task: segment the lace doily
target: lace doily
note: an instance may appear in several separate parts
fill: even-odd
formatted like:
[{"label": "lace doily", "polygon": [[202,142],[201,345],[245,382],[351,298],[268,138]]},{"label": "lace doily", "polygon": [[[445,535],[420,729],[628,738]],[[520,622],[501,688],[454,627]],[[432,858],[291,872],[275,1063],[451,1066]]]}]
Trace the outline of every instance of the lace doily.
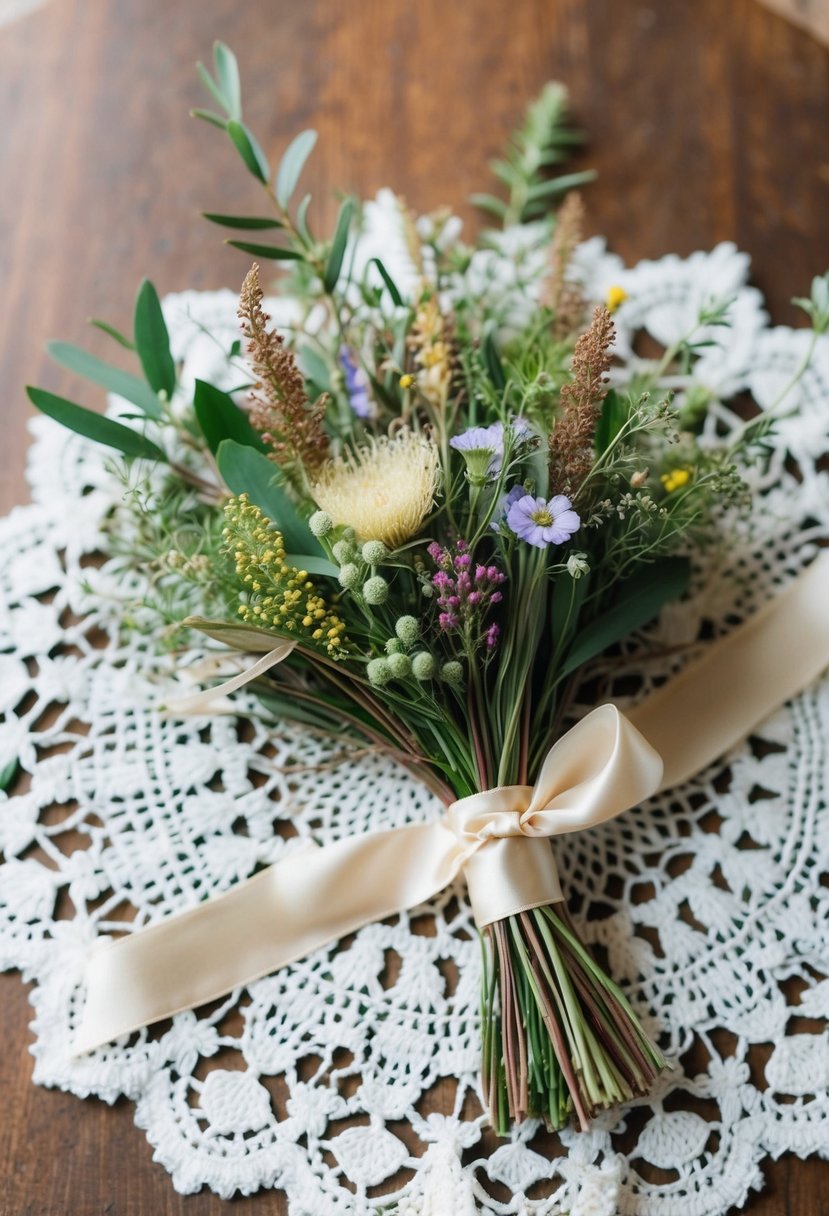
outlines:
[{"label": "lace doily", "polygon": [[[301,843],[434,815],[439,807],[407,777],[376,757],[347,760],[320,737],[267,722],[252,698],[237,704],[250,715],[170,721],[155,710],[172,680],[172,665],[124,615],[124,599],[141,600],[141,577],[128,586],[111,559],[102,566],[91,556],[106,546],[104,523],[124,489],[99,449],[38,418],[30,470],[34,502],[0,520],[0,771],[30,775],[0,799],[0,962],[33,980],[35,1080],[83,1096],[133,1099],[137,1121],[181,1193],[208,1186],[223,1196],[270,1187],[286,1191],[293,1216],[456,1214],[722,1216],[762,1183],[761,1160],[788,1151],[829,1156],[829,971],[825,927],[829,918],[829,821],[825,807],[829,682],[820,683],[779,712],[717,769],[590,834],[560,842],[560,867],[576,918],[675,1065],[648,1099],[598,1120],[590,1133],[553,1136],[530,1124],[499,1142],[487,1127],[479,1096],[479,945],[462,889],[355,935],[219,1002],[77,1060],[69,1054],[86,952],[101,933],[158,920],[236,882]],[[818,460],[829,445],[829,341],[819,343],[811,369],[785,399],[777,440],[785,447],[757,486],[764,496],[745,541],[722,556],[717,589],[667,611],[647,640],[651,652],[695,641],[703,619],[716,631],[756,608],[803,565],[829,531],[829,486]],[[632,362],[637,329],[666,344],[687,331],[700,304],[713,295],[733,297],[732,322],[693,370],[693,381],[720,395],[749,389],[760,406],[773,406],[800,362],[807,333],[768,327],[758,293],[746,286],[747,260],[731,248],[624,269],[594,241],[579,250],[580,275],[597,297],[614,280],[630,293],[619,311],[620,351]],[[189,293],[166,301],[167,318],[187,380],[214,374],[218,348],[202,327],[235,336],[233,295]],[[726,434],[741,421],[717,404],[708,424]],[[671,659],[650,660],[645,674],[662,675]]]}]

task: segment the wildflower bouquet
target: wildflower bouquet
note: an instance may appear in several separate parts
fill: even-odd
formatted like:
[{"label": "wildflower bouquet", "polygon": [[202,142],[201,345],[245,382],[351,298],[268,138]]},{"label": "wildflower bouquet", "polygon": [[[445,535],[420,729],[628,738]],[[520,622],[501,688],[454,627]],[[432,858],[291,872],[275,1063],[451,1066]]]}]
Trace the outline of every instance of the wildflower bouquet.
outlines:
[{"label": "wildflower bouquet", "polygon": [[[241,336],[227,354],[225,385],[197,381],[191,394],[180,389],[157,294],[148,282],[138,292],[133,337],[97,323],[137,356],[142,375],[121,373],[72,346],[53,344],[55,358],[130,401],[131,418],[104,418],[38,388],[28,390],[36,407],[148,468],[132,553],[156,570],[159,639],[174,645],[185,628],[197,628],[226,646],[263,655],[250,674],[270,711],[392,755],[441,799],[465,839],[539,834],[533,797],[594,660],[650,621],[688,586],[693,552],[722,535],[723,520],[749,503],[740,467],[763,427],[749,423],[736,447],[700,439],[707,401],[686,397],[678,408],[659,386],[667,373],[688,368],[728,323],[728,302],[713,303],[657,365],[642,361],[627,376],[614,366],[614,313],[625,304],[625,291],[611,283],[603,304],[583,298],[577,271],[582,205],[574,191],[590,174],[547,175],[578,138],[566,123],[564,90],[546,87],[495,169],[508,197],[475,196],[505,227],[474,249],[463,244],[448,212],[416,220],[393,199],[410,273],[398,282],[382,250],[364,247],[358,203],[345,199],[331,239],[319,239],[308,223],[309,195],[296,202],[298,184],[316,135],[306,130],[292,142],[274,175],[242,115],[237,65],[228,47],[216,44],[215,75],[199,68],[218,109],[195,113],[227,134],[266,196],[267,215],[206,217],[241,236],[229,242],[254,259],[239,296]],[[583,1128],[597,1111],[646,1092],[666,1062],[618,988],[582,945],[562,899],[548,841],[534,841],[534,850],[501,857],[531,892],[515,911],[500,916],[488,868],[477,866],[472,896],[484,948],[482,1004],[484,1090],[496,1128],[536,1115],[558,1128],[574,1113]],[[286,267],[285,291],[296,303],[289,330],[275,328],[266,310],[259,265],[267,259]],[[514,282],[488,274],[488,252],[514,243]],[[577,764],[572,782],[580,790],[589,777]],[[510,815],[514,826],[499,834],[491,825]]]}]

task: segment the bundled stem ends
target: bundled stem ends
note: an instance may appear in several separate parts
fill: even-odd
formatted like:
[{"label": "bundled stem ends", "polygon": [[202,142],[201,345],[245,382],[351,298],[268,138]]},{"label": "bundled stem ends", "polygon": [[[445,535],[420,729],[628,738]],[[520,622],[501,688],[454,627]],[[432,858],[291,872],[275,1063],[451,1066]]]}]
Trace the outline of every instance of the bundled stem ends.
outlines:
[{"label": "bundled stem ends", "polygon": [[590,1119],[600,1111],[646,1093],[667,1063],[658,1048],[650,1041],[623,993],[598,965],[578,937],[563,902],[512,916],[487,927],[482,1001],[483,1041],[483,1090],[497,1133],[507,1135],[510,1124],[540,1117],[554,1131],[563,1126],[574,1112],[581,1130],[589,1130]]}]

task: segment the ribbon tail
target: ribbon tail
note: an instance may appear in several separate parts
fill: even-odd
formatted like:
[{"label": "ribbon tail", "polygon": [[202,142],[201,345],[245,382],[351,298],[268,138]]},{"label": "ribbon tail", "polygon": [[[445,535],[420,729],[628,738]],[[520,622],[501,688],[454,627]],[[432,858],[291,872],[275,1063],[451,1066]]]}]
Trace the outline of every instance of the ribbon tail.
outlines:
[{"label": "ribbon tail", "polygon": [[737,629],[705,647],[703,654],[639,705],[627,711],[628,718],[663,759],[665,768],[660,789],[676,787],[710,765],[788,700],[809,685],[829,664],[829,554],[824,553],[795,581]]},{"label": "ribbon tail", "polygon": [[368,924],[426,901],[454,879],[470,852],[441,821],[351,837],[324,847],[293,850],[285,858],[218,897],[129,936],[93,948],[87,964],[87,1000],[73,1049],[76,1056],[180,1011],[210,1002]]},{"label": "ribbon tail", "polygon": [[159,708],[167,717],[199,715],[215,712],[217,701],[258,678],[289,656],[296,646],[295,642],[285,641],[264,655],[251,666],[220,684],[183,697],[169,699]]}]

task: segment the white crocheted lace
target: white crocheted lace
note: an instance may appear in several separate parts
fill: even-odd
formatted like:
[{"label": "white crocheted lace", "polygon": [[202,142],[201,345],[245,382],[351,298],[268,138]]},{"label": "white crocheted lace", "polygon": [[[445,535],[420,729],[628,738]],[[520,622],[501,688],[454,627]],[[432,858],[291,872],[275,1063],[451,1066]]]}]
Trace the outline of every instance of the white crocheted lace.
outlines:
[{"label": "white crocheted lace", "polygon": [[[33,979],[35,1080],[79,1095],[133,1099],[136,1117],[180,1193],[208,1186],[224,1197],[270,1187],[286,1192],[291,1216],[519,1214],[589,1216],[722,1216],[762,1183],[761,1161],[786,1151],[829,1156],[829,959],[829,819],[826,806],[829,682],[819,683],[775,714],[751,740],[686,786],[558,847],[560,867],[579,929],[604,958],[674,1065],[647,1099],[598,1119],[589,1133],[548,1134],[533,1123],[499,1142],[488,1129],[478,1093],[480,947],[461,886],[406,914],[372,926],[215,1004],[77,1060],[69,1054],[87,950],[101,934],[162,919],[243,878],[303,843],[437,815],[439,808],[411,779],[377,758],[349,759],[319,736],[269,722],[251,697],[236,701],[237,712],[175,722],[156,710],[175,680],[174,663],[123,609],[141,599],[143,573],[92,558],[110,544],[105,526],[124,490],[102,451],[38,418],[29,470],[34,502],[0,520],[0,772],[13,764],[31,779],[23,792],[0,796],[0,964]],[[615,281],[629,293],[618,313],[620,352],[632,367],[637,329],[666,345],[688,332],[705,300],[733,296],[730,330],[716,329],[691,378],[718,398],[749,390],[760,405],[778,411],[778,453],[756,484],[763,498],[743,538],[712,559],[718,568],[689,601],[671,608],[630,654],[630,670],[655,679],[676,662],[676,647],[732,625],[798,572],[829,532],[829,485],[818,461],[829,446],[829,341],[820,339],[809,372],[779,401],[802,358],[809,332],[769,327],[757,292],[746,285],[748,261],[732,247],[625,268],[595,240],[578,250],[579,276],[596,299]],[[236,337],[233,295],[186,293],[166,300],[165,311],[186,384],[221,373],[222,347],[204,333]],[[469,273],[505,292],[494,255],[479,255]],[[726,406],[714,403],[707,426],[725,435],[742,424]]]}]

